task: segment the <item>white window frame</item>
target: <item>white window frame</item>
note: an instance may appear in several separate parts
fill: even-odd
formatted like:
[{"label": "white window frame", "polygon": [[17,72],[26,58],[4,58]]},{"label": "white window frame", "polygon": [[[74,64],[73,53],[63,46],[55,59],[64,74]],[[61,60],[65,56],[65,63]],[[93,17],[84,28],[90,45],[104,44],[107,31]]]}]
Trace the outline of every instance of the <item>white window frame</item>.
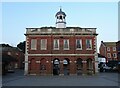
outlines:
[{"label": "white window frame", "polygon": [[107,51],[110,51],[110,47],[107,47]]},{"label": "white window frame", "polygon": [[31,39],[31,48],[30,46],[31,50],[37,50],[37,39]]},{"label": "white window frame", "polygon": [[116,51],[116,47],[113,47],[113,51]]},{"label": "white window frame", "polygon": [[117,54],[115,53],[113,53],[113,58],[117,58]]},{"label": "white window frame", "polygon": [[[41,39],[40,42],[41,43],[40,49],[43,50],[47,50],[47,39]],[[45,41],[45,44],[41,44],[44,42],[42,41]],[[44,47],[41,45],[46,45]]]},{"label": "white window frame", "polygon": [[[82,39],[76,39],[76,50],[82,50]],[[77,41],[79,41],[81,46],[81,48],[78,48],[77,45]]]},{"label": "white window frame", "polygon": [[107,57],[110,58],[111,58],[111,53],[107,53]]},{"label": "white window frame", "polygon": [[[92,39],[90,39],[86,39],[86,50],[92,50]],[[89,40],[90,42],[90,44],[91,48],[88,48],[87,45],[87,41]]]},{"label": "white window frame", "polygon": [[[53,42],[53,50],[59,50],[59,39],[54,39]],[[58,48],[55,47],[55,46],[56,40],[58,44]]]},{"label": "white window frame", "polygon": [[[69,39],[64,39],[63,44],[63,50],[69,50],[70,47],[69,46]],[[65,41],[67,41],[68,47],[68,48],[65,48]]]}]

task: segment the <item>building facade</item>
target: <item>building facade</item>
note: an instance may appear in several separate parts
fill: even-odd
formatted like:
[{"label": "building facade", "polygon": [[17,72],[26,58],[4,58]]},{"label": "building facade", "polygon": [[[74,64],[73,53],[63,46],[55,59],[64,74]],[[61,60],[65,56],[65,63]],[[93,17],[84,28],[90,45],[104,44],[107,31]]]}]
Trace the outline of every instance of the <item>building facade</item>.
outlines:
[{"label": "building facade", "polygon": [[101,44],[99,50],[100,54],[106,57],[106,62],[114,60],[117,61],[118,60],[117,55],[116,42],[105,42],[101,41]]},{"label": "building facade", "polygon": [[117,43],[116,41],[117,50],[118,62],[119,60],[118,65],[118,70],[120,74],[120,41],[118,41]]},{"label": "building facade", "polygon": [[117,53],[118,59],[120,62],[120,41],[118,41],[117,43],[116,41]]},{"label": "building facade", "polygon": [[49,75],[47,74],[54,75],[67,75],[78,74],[76,75],[85,74],[94,74],[97,70],[95,69],[97,57],[97,37],[96,28],[90,28],[72,27],[66,27],[66,18],[65,20],[66,15],[62,10],[61,8],[60,11],[56,13],[55,18],[56,16],[56,27],[50,27],[32,28],[26,28],[26,34],[25,32],[26,39],[26,43],[25,62],[25,75],[30,74]]},{"label": "building facade", "polygon": [[2,68],[3,74],[6,72],[11,71],[9,70],[14,70],[15,68],[19,69],[23,69],[24,65],[23,63],[24,59],[24,54],[19,48],[10,46],[7,44],[0,44],[0,51],[1,49],[0,55],[2,58],[1,62],[2,60]]}]

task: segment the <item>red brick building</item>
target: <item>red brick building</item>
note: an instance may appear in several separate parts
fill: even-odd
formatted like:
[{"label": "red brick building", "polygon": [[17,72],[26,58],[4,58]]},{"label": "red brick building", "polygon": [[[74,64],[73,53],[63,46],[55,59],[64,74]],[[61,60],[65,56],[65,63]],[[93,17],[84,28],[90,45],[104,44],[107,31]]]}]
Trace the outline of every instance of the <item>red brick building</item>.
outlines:
[{"label": "red brick building", "polygon": [[55,18],[56,16],[56,27],[50,27],[32,28],[26,28],[26,35],[25,33],[26,39],[26,45],[25,64],[25,75],[30,74],[34,74],[45,75],[49,74],[54,75],[60,75],[85,74],[94,74],[97,70],[95,68],[97,57],[97,37],[96,28],[90,28],[72,27],[66,27],[66,21],[65,19],[66,15],[60,8],[60,11],[56,13]]},{"label": "red brick building", "polygon": [[9,72],[7,71],[14,70],[16,68],[21,69],[22,68],[23,70],[24,65],[23,63],[24,59],[24,54],[19,48],[10,46],[7,44],[0,44],[0,51],[1,49],[0,55],[2,58],[1,62],[2,60],[2,70],[4,75],[4,72]]},{"label": "red brick building", "polygon": [[101,44],[99,50],[101,55],[102,55],[106,57],[106,60],[107,62],[113,60],[118,60],[117,55],[116,42],[105,42],[101,41]]},{"label": "red brick building", "polygon": [[119,74],[120,72],[120,41],[118,41],[117,43],[116,41],[117,50],[118,62],[119,60],[118,66]]},{"label": "red brick building", "polygon": [[119,62],[120,60],[120,41],[116,42],[117,54]]}]

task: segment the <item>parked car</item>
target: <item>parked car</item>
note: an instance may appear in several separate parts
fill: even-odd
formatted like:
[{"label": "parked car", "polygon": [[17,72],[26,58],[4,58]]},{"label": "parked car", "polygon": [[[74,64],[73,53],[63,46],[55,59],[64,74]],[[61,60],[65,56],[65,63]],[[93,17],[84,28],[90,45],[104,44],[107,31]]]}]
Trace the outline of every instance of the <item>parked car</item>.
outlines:
[{"label": "parked car", "polygon": [[9,69],[8,72],[9,73],[13,73],[16,72],[12,69]]},{"label": "parked car", "polygon": [[104,67],[103,65],[103,70],[104,72],[108,72],[111,71],[112,68],[106,65]]}]

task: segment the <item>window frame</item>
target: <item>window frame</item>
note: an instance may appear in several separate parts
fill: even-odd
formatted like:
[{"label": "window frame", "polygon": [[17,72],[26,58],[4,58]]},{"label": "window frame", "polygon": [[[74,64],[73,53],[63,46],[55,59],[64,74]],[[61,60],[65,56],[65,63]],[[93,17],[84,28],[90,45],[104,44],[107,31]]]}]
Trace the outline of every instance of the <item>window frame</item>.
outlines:
[{"label": "window frame", "polygon": [[113,53],[113,58],[117,58],[117,54],[115,53]]},{"label": "window frame", "polygon": [[32,50],[37,50],[37,39],[31,39],[31,43],[30,48]]},{"label": "window frame", "polygon": [[[53,50],[59,50],[59,39],[54,39],[53,42]],[[55,48],[55,44],[57,40],[58,46],[58,48]],[[56,40],[56,41],[55,42],[55,40]]]},{"label": "window frame", "polygon": [[[69,43],[69,39],[64,39],[63,42],[63,50],[69,50],[70,48]],[[67,41],[67,43],[68,45],[67,44],[68,48],[65,47],[65,41]]]},{"label": "window frame", "polygon": [[107,57],[110,58],[111,58],[111,53],[107,53]]},{"label": "window frame", "polygon": [[110,47],[107,47],[107,51],[110,51]]},{"label": "window frame", "polygon": [[[76,50],[82,50],[82,39],[78,39],[76,39]],[[81,46],[81,48],[78,48],[77,46],[78,40],[80,41],[79,42]]]},{"label": "window frame", "polygon": [[[40,42],[40,50],[47,50],[47,39],[41,39]],[[43,41],[45,41],[45,44],[42,44]],[[45,47],[42,46],[45,45]]]},{"label": "window frame", "polygon": [[[86,50],[92,50],[92,40],[93,39],[86,39]],[[89,40],[90,42],[90,46],[91,48],[88,48],[87,45],[87,41]]]},{"label": "window frame", "polygon": [[116,51],[116,47],[113,47],[113,51]]}]

